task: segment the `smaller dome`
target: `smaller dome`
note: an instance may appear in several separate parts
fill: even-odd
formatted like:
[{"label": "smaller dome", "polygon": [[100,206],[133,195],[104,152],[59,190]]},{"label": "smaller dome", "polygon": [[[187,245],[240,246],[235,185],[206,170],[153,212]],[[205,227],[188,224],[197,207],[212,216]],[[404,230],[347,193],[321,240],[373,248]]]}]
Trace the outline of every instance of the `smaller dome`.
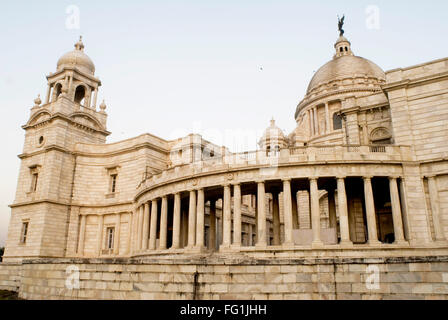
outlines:
[{"label": "smaller dome", "polygon": [[59,60],[57,64],[57,70],[59,71],[66,67],[76,67],[81,71],[94,76],[95,70],[95,66],[91,59],[84,53],[84,45],[82,41],[82,36],[80,39],[75,45],[75,50],[69,52],[63,55]]},{"label": "smaller dome", "polygon": [[271,122],[270,126],[266,129],[263,135],[262,140],[283,140],[285,139],[285,135],[283,131],[277,126],[274,119],[272,119]]}]

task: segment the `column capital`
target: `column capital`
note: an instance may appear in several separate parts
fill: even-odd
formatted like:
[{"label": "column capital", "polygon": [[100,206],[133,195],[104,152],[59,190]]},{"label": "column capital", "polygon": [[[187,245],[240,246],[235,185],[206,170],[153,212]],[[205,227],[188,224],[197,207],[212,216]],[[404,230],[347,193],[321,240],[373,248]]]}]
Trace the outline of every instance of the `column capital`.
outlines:
[{"label": "column capital", "polygon": [[433,174],[431,175],[427,175],[426,178],[429,179],[433,179],[437,178],[437,175]]},{"label": "column capital", "polygon": [[255,183],[259,184],[263,183],[263,184],[267,181],[265,180],[255,180]]},{"label": "column capital", "polygon": [[396,180],[402,177],[398,176],[399,175],[391,175],[393,176],[389,176],[388,179],[391,180]]},{"label": "column capital", "polygon": [[336,176],[336,179],[339,180],[344,180],[348,177],[344,176]]},{"label": "column capital", "polygon": [[282,179],[282,182],[291,182],[292,180],[292,178],[286,178]]},{"label": "column capital", "polygon": [[228,187],[229,187],[230,189],[231,185],[230,183],[225,183],[221,185],[221,186],[225,188]]},{"label": "column capital", "polygon": [[316,181],[320,178],[316,176],[311,176],[313,177],[309,177],[307,178],[311,181],[316,180]]},{"label": "column capital", "polygon": [[363,180],[371,180],[373,177],[374,176],[368,175],[364,176],[363,175]]}]

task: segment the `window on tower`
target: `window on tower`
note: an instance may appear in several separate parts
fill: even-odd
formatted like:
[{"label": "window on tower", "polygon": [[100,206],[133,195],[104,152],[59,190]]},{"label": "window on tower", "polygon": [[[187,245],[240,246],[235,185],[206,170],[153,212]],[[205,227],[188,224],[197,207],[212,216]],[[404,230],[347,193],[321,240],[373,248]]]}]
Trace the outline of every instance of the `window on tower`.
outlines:
[{"label": "window on tower", "polygon": [[29,221],[23,221],[22,226],[20,241],[21,244],[25,244],[26,242],[29,226]]}]

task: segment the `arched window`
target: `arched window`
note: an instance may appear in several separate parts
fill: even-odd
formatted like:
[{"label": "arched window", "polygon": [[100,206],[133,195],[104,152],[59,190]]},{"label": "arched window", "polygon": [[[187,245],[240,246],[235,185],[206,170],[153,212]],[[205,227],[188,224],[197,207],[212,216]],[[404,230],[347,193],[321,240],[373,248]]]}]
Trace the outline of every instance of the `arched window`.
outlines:
[{"label": "arched window", "polygon": [[334,113],[333,118],[333,130],[341,130],[342,128],[342,116],[337,113]]},{"label": "arched window", "polygon": [[79,86],[76,88],[75,95],[75,102],[79,104],[83,104],[86,93],[84,86]]},{"label": "arched window", "polygon": [[340,47],[340,52],[343,52],[343,47]]}]

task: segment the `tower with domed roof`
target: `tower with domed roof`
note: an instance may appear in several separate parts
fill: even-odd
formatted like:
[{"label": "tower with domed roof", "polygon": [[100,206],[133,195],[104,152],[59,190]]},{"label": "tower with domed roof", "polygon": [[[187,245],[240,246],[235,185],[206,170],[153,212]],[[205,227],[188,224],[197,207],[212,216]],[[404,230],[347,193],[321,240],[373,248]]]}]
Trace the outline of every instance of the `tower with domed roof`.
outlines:
[{"label": "tower with domed roof", "polygon": [[75,151],[78,143],[104,144],[109,133],[106,128],[107,115],[104,102],[97,111],[98,89],[102,83],[95,75],[95,67],[92,61],[84,52],[84,45],[81,38],[73,50],[63,55],[57,63],[56,71],[47,76],[48,88],[44,102],[38,97],[34,102],[29,120],[23,127],[26,133],[23,153],[19,156],[21,164],[16,198],[12,206],[11,227],[13,231],[27,221],[33,220],[33,232],[27,242],[26,248],[20,246],[20,241],[13,241],[8,246],[8,255],[14,257],[19,251],[21,256],[38,257],[64,256],[70,216],[76,209],[71,205],[73,190],[74,173],[77,161]]}]

